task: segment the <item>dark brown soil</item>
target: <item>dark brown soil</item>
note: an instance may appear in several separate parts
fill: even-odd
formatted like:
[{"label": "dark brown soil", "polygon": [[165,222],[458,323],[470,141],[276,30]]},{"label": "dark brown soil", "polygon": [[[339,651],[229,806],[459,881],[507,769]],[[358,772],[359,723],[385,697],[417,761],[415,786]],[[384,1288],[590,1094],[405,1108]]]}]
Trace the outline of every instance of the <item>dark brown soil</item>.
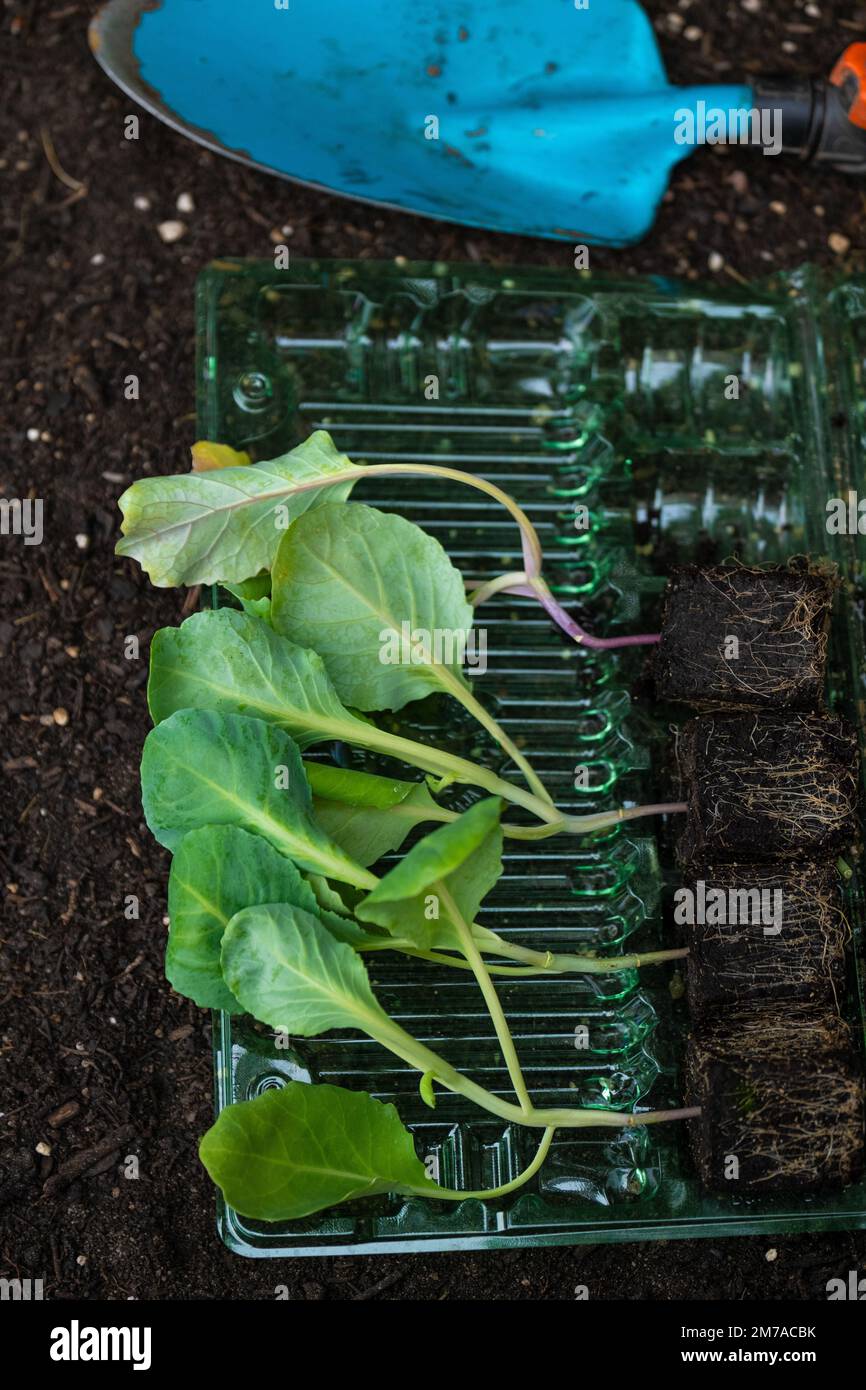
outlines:
[{"label": "dark brown soil", "polygon": [[[790,1007],[782,1005],[769,1015],[766,1009],[732,1009],[706,1022],[689,1037],[686,1058],[687,1103],[702,1107],[702,1116],[690,1122],[693,1154],[704,1186],[715,1192],[759,1191],[788,1193],[837,1189],[859,1178],[863,1167],[863,1078],[852,1051],[850,1029],[835,1013],[800,1004]],[[733,1157],[738,1162],[732,1173],[728,1165]]]},{"label": "dark brown soil", "polygon": [[830,574],[810,570],[806,560],[763,570],[732,565],[707,568],[685,567],[671,576],[664,596],[661,638],[653,661],[657,698],[707,708],[815,710],[822,707],[833,583]]},{"label": "dark brown soil", "polygon": [[[571,266],[569,246],[485,234],[377,211],[296,188],[217,159],[143,114],[139,142],[123,139],[123,117],[134,107],[98,70],[85,44],[91,4],[11,0],[0,21],[6,94],[2,117],[4,288],[0,397],[4,403],[0,480],[7,496],[45,498],[45,543],[27,548],[14,536],[0,539],[4,824],[0,847],[6,907],[0,943],[0,1014],[2,1018],[0,1275],[45,1278],[47,1297],[270,1298],[279,1283],[298,1299],[570,1299],[583,1283],[593,1299],[764,1298],[824,1299],[827,1280],[866,1265],[864,1234],[564,1249],[487,1255],[249,1263],[229,1255],[214,1238],[212,1194],[194,1149],[212,1109],[209,1022],[195,1007],[171,994],[162,974],[167,857],[145,833],[138,797],[136,765],[147,724],[144,697],[147,643],[155,627],[180,619],[182,595],[152,590],[135,567],[113,560],[117,494],[143,466],[166,473],[186,466],[194,431],[193,284],[197,271],[215,255],[270,256],[274,241],[288,239],[294,255],[436,258]],[[592,269],[704,276],[713,251],[725,258],[717,278],[747,278],[809,259],[847,271],[866,265],[861,185],[756,155],[705,150],[680,168],[650,239],[628,252],[593,251]],[[821,19],[809,19],[800,4],[765,4],[759,13],[697,0],[686,9],[652,0],[673,79],[725,78],[772,67],[803,73],[827,71],[842,46],[864,32],[864,7],[820,0]],[[156,224],[180,215],[189,227],[183,239],[167,246]],[[124,399],[124,377],[140,376],[141,400]],[[137,1182],[120,1173],[127,1154],[141,1165]],[[125,919],[124,898],[139,896],[140,918]],[[178,215],[175,199],[187,191],[196,211]],[[140,659],[124,656],[128,636],[140,639]],[[830,234],[849,240],[841,256],[828,244]]]},{"label": "dark brown soil", "polygon": [[686,824],[677,849],[682,863],[713,860],[831,859],[854,841],[857,831],[859,764],[855,731],[844,719],[825,714],[779,713],[734,714],[726,713],[700,715],[682,728],[678,745],[679,765],[688,800]]},{"label": "dark brown soil", "polygon": [[[702,883],[705,897],[704,921],[683,927],[684,940],[690,949],[687,966],[689,1011],[693,1018],[739,1005],[785,1006],[790,1001],[808,1002],[832,1009],[845,997],[845,952],[851,934],[842,906],[839,876],[834,865],[743,864],[694,866],[685,883],[694,895]],[[735,920],[707,921],[714,895],[723,894],[728,903],[736,892],[742,903],[761,904],[757,913],[738,914]]]}]

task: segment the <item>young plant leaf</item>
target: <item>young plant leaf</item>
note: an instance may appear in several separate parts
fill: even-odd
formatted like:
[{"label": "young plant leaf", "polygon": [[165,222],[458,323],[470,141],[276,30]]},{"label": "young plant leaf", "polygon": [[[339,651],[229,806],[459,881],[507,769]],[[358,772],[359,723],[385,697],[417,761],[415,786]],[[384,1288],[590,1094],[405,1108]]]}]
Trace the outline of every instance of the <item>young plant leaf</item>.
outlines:
[{"label": "young plant leaf", "polygon": [[[342,701],[361,710],[394,710],[439,688],[453,693],[464,685],[461,669],[463,646],[472,626],[473,610],[466,600],[463,579],[438,542],[405,518],[355,503],[323,506],[294,522],[282,538],[272,569],[272,620],[276,630],[300,645],[318,650]],[[410,639],[408,651],[401,642],[405,632]]]},{"label": "young plant leaf", "polygon": [[225,583],[221,586],[231,594],[242,601],[248,600],[252,601],[271,596],[271,577],[269,571],[264,571],[259,574],[242,582],[234,584]]},{"label": "young plant leaf", "polygon": [[118,554],[135,558],[157,587],[244,581],[271,566],[277,547],[290,521],[325,500],[332,503],[348,496],[354,481],[350,479],[326,489],[295,490],[297,483],[314,483],[352,467],[348,458],[338,452],[326,431],[316,431],[301,446],[278,458],[257,464],[137,480],[118,500],[123,515],[122,538],[115,549]]},{"label": "young plant leaf", "polygon": [[387,1028],[390,1021],[373,994],[364,963],[347,943],[336,940],[315,914],[287,903],[246,907],[233,917],[224,932],[221,951],[222,972],[227,985],[246,1011],[272,1028],[303,1037],[313,1037],[332,1028],[354,1028],[376,1038]]},{"label": "young plant leaf", "polygon": [[428,834],[400,861],[356,907],[356,915],[363,921],[372,922],[386,929],[392,936],[408,939],[422,949],[453,945],[454,939],[447,917],[438,901],[436,884],[444,883],[465,920],[471,924],[484,897],[501,874],[502,831],[499,821],[501,804],[498,798],[488,798],[479,802],[455,821]]},{"label": "young plant leaf", "polygon": [[265,571],[260,574],[238,584],[222,584],[222,588],[239,600],[244,613],[257,617],[270,624],[271,600],[271,577],[269,572]]},{"label": "young plant leaf", "polygon": [[173,988],[199,1005],[239,1013],[244,1011],[223,980],[220,959],[221,938],[230,919],[243,908],[261,903],[290,902],[313,913],[319,910],[314,892],[293,863],[264,839],[232,825],[209,825],[190,831],[180,840],[171,865],[168,890],[169,932],[166,953],[166,975]]},{"label": "young plant leaf", "polygon": [[349,1199],[389,1192],[437,1196],[438,1186],[430,1181],[395,1108],[364,1093],[333,1086],[290,1082],[285,1088],[269,1090],[254,1099],[228,1105],[201,1141],[199,1153],[203,1164],[231,1207],[248,1218],[270,1221],[298,1219]]},{"label": "young plant leaf", "polygon": [[252,716],[280,725],[302,749],[323,740],[342,739],[349,741],[369,726],[354,718],[339,700],[320,656],[286,640],[258,617],[230,609],[198,612],[185,620],[179,628],[163,628],[156,632],[151,645],[148,699],[151,716],[157,724],[181,708],[198,708]]},{"label": "young plant leaf", "polygon": [[276,633],[272,626],[251,614],[226,609],[196,613],[177,628],[159,629],[152,642],[148,694],[151,714],[156,724],[182,708],[202,708],[263,718],[284,728],[303,749],[323,740],[341,740],[405,761],[433,775],[484,788],[520,802],[517,792],[487,769],[432,746],[399,737],[345,707],[333,687],[321,657]]},{"label": "young plant leaf", "polygon": [[198,440],[191,447],[191,467],[194,472],[201,472],[232,467],[246,467],[251,465],[251,459],[247,451],[238,451],[230,446],[207,440]]},{"label": "young plant leaf", "polygon": [[437,806],[424,782],[410,782],[386,778],[360,771],[336,768],[325,764],[304,762],[313,795],[313,805],[317,822],[346,853],[365,866],[376,863],[383,855],[398,849],[414,826],[426,821],[447,819],[448,815]]},{"label": "young plant leaf", "polygon": [[319,828],[312,817],[311,796],[296,743],[281,730],[261,720],[189,708],[177,712],[148,733],[141,762],[142,802],[146,820],[157,841],[173,851],[186,831],[205,825],[234,825],[260,835],[303,869],[361,887],[373,887],[376,879],[354,861]]}]

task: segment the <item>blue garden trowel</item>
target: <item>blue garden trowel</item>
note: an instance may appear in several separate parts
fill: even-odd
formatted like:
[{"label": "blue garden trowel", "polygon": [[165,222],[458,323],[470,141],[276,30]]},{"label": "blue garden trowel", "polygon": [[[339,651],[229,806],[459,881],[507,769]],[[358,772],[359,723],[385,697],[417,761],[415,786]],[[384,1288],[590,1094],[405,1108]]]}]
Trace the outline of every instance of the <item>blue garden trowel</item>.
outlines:
[{"label": "blue garden trowel", "polygon": [[863,45],[853,45],[828,82],[676,87],[669,85],[650,23],[635,0],[345,0],[112,0],[91,23],[90,43],[103,68],[135,100],[172,126],[210,148],[283,177],[364,201],[469,225],[536,236],[619,245],[637,241],[650,227],[673,165],[701,143],[747,139],[768,151],[784,150],[859,171],[866,167],[866,113]]}]

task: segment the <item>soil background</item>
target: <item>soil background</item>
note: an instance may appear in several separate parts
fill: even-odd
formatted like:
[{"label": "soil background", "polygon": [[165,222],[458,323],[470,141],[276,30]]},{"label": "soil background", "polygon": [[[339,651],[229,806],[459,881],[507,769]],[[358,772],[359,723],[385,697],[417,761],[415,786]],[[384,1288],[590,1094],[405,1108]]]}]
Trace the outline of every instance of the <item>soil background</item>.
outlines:
[{"label": "soil background", "polygon": [[[144,692],[148,641],[156,627],[180,621],[183,593],[153,590],[135,565],[115,561],[116,497],[135,475],[185,470],[194,431],[193,278],[215,255],[270,256],[275,241],[287,240],[294,256],[397,257],[571,266],[568,245],[477,232],[382,211],[298,188],[206,153],[142,112],[139,141],[123,139],[123,120],[136,107],[98,70],[85,41],[91,5],[7,0],[0,19],[4,89],[0,134],[5,272],[0,373],[0,486],[7,497],[44,497],[46,543],[28,548],[11,536],[0,542],[0,701],[3,922],[0,932],[0,1182],[0,1275],[45,1279],[45,1298],[268,1299],[280,1283],[297,1299],[570,1299],[583,1283],[593,1299],[825,1299],[826,1280],[866,1266],[866,1234],[582,1247],[524,1252],[250,1263],[228,1253],[215,1237],[213,1192],[196,1156],[196,1139],[211,1120],[210,1019],[168,989],[162,973],[167,855],[148,837],[139,803],[137,766],[147,721]],[[651,237],[628,251],[592,250],[592,269],[745,280],[807,261],[858,271],[866,262],[863,184],[745,151],[704,150],[678,168]],[[742,3],[649,2],[672,80],[730,80],[759,71],[825,74],[846,43],[866,36],[866,8],[827,1],[746,0]],[[156,227],[169,218],[185,221],[182,240],[164,244]],[[141,377],[141,401],[124,400],[123,378],[132,371]],[[125,921],[121,905],[128,892],[141,897],[141,919]],[[131,1153],[141,1162],[138,1182],[123,1179],[119,1165]],[[124,660],[124,638],[140,638],[141,660]],[[186,192],[195,211],[178,213],[175,200]]]}]

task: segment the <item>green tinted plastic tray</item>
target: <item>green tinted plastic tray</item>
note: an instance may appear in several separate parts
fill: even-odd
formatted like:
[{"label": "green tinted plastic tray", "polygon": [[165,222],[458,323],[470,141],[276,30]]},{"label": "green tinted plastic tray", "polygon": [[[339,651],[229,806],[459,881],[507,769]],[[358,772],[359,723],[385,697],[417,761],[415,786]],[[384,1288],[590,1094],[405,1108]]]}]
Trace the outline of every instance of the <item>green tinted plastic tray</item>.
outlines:
[{"label": "green tinted plastic tray", "polygon": [[[863,478],[866,281],[831,286],[809,271],[727,293],[661,281],[591,279],[579,273],[438,264],[311,262],[281,272],[264,263],[221,261],[204,271],[198,286],[198,434],[271,458],[323,427],[354,460],[443,462],[497,481],[529,511],[543,539],[548,576],[559,595],[600,633],[655,630],[664,578],[673,564],[708,558],[766,562],[802,552],[833,557],[848,582],[833,617],[830,701],[863,727],[863,540],[826,534],[826,502]],[[681,1124],[636,1129],[561,1132],[534,1184],[507,1199],[447,1204],[385,1196],[283,1226],[254,1223],[221,1205],[218,1226],[229,1248],[253,1256],[491,1248],[865,1227],[866,1184],[816,1198],[708,1197],[699,1188]],[[479,611],[488,635],[488,671],[476,681],[480,694],[527,752],[559,804],[573,811],[672,799],[672,725],[688,712],[654,705],[641,683],[645,652],[593,653],[566,643],[530,602],[502,596]],[[500,987],[528,1080],[538,1104],[660,1109],[677,1103],[687,1014],[672,967],[637,974],[524,980]],[[665,910],[675,881],[674,825],[645,821],[595,840],[558,838],[508,849],[505,874],[480,916],[508,938],[556,949],[646,949],[674,943]],[[477,1189],[505,1182],[525,1166],[537,1140],[442,1092],[434,1112],[419,1099],[418,1077],[370,1040],[339,1032],[277,1051],[272,1036],[248,1020],[220,1016],[214,1030],[217,1107],[296,1078],[327,1080],[394,1101],[443,1183]],[[509,1091],[493,1033],[473,980],[448,970],[384,954],[372,968],[379,997],[404,1025],[493,1090]],[[506,514],[478,494],[434,479],[389,480],[362,484],[357,499],[407,514],[439,539],[465,574],[475,579],[519,566],[518,534]],[[398,728],[514,774],[467,716],[432,699],[388,717]],[[847,1011],[863,1038],[863,989],[855,967],[864,917],[857,865],[847,893],[855,933]],[[356,767],[390,770],[370,756],[341,751]],[[575,791],[575,767],[591,766],[590,788]],[[590,530],[575,529],[578,504],[589,507]],[[463,788],[449,804],[465,808],[474,796]],[[579,1027],[589,1029],[589,1048],[576,1047]]]}]

